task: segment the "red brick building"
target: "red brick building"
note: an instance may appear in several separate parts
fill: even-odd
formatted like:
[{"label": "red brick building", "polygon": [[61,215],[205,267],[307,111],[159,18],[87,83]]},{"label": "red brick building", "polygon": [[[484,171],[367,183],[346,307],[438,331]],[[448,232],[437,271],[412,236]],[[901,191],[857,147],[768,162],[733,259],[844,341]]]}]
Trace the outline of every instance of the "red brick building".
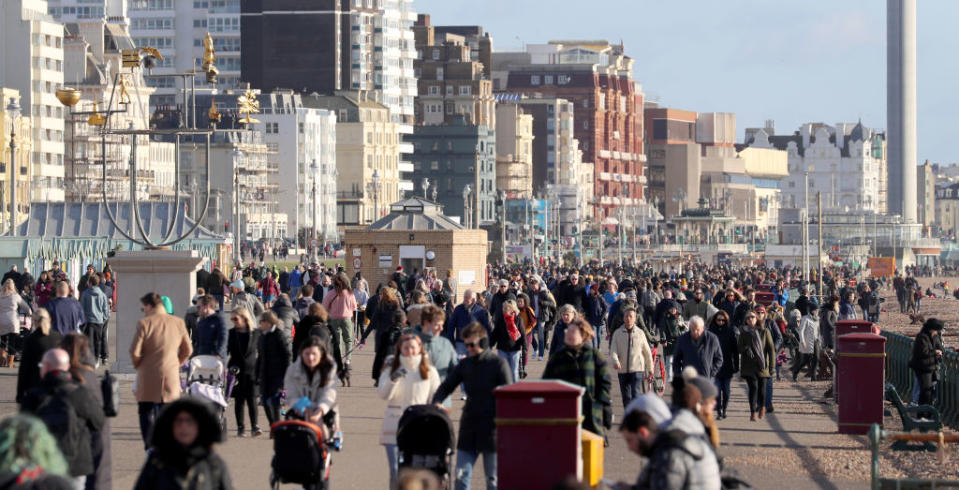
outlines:
[{"label": "red brick building", "polygon": [[638,205],[643,198],[645,151],[643,146],[644,124],[643,106],[644,100],[640,85],[631,77],[633,60],[626,56],[622,45],[613,45],[606,41],[552,41],[545,45],[530,45],[524,53],[494,53],[493,67],[494,90],[532,94],[537,93],[564,98],[574,103],[574,137],[579,140],[584,162],[593,162],[595,166],[594,176],[595,214],[597,221],[615,215],[617,207]]}]

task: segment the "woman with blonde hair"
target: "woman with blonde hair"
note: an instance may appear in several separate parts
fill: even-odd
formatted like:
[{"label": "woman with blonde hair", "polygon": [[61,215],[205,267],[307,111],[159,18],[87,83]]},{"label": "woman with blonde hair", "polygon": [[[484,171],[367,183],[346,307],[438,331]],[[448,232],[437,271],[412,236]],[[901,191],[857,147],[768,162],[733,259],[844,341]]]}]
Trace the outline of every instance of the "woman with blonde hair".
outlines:
[{"label": "woman with blonde hair", "polygon": [[20,329],[20,324],[18,312],[21,308],[28,312],[30,308],[17,291],[13,279],[6,279],[0,287],[0,366],[15,367],[16,344]]},{"label": "woman with blonde hair", "polygon": [[501,313],[494,318],[491,339],[491,347],[496,347],[499,355],[507,362],[513,375],[513,379],[517,381],[526,377],[526,373],[520,371],[521,357],[526,351],[525,332],[525,326],[516,301],[511,299],[503,302]]},{"label": "woman with blonde hair", "polygon": [[47,309],[39,308],[33,315],[32,323],[34,328],[24,343],[18,374],[16,401],[20,403],[24,394],[30,389],[39,385],[41,380],[40,371],[37,367],[41,361],[44,353],[49,350],[58,346],[62,339],[62,335],[51,328],[51,319]]},{"label": "woman with blonde hair", "polygon": [[377,391],[379,396],[388,401],[382,426],[380,441],[385,447],[390,471],[390,488],[395,484],[398,466],[398,458],[396,434],[400,418],[407,407],[429,403],[440,384],[439,374],[431,364],[423,348],[422,340],[416,334],[404,334],[397,343],[393,355],[385,360],[386,368],[381,372]]},{"label": "woman with blonde hair", "polygon": [[228,367],[237,369],[236,382],[232,392],[232,397],[236,399],[235,412],[237,424],[237,437],[243,437],[245,433],[243,418],[243,410],[245,405],[248,409],[251,426],[251,434],[255,437],[262,435],[262,431],[259,427],[257,421],[257,391],[256,380],[257,348],[260,332],[249,311],[245,308],[240,307],[232,311],[230,318],[234,327],[229,330],[227,349],[229,358]]}]

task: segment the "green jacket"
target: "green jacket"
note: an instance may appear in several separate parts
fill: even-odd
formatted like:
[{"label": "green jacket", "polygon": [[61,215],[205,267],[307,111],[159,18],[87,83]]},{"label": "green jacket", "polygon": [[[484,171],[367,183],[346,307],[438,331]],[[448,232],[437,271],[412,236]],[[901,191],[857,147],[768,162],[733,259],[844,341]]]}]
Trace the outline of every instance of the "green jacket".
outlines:
[{"label": "green jacket", "polygon": [[775,349],[771,334],[767,329],[760,327],[759,332],[760,340],[763,347],[763,356],[765,359],[765,368],[761,370],[760,359],[756,357],[752,348],[752,336],[749,332],[743,331],[740,334],[738,340],[738,349],[740,356],[740,372],[741,376],[746,377],[756,376],[764,378],[770,377],[775,368]]},{"label": "green jacket", "polygon": [[582,412],[584,419],[581,427],[604,437],[611,424],[611,380],[606,361],[600,352],[585,343],[580,349],[574,350],[565,345],[550,357],[543,374],[543,379],[562,380],[581,387],[585,389],[582,399]]}]

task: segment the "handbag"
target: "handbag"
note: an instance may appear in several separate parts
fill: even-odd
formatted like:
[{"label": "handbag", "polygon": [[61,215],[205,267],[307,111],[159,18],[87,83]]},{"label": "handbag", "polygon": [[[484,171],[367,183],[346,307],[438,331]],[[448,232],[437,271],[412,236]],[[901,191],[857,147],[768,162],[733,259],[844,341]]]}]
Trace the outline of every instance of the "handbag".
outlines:
[{"label": "handbag", "polygon": [[120,403],[119,384],[119,380],[108,371],[106,371],[101,382],[101,388],[102,394],[104,415],[108,417],[117,417]]}]

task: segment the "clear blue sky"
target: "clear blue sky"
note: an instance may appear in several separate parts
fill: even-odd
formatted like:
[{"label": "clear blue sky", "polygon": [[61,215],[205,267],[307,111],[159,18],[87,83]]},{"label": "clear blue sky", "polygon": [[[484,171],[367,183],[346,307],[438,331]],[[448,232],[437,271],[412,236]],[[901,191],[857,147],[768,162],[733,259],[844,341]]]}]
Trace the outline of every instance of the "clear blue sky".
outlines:
[{"label": "clear blue sky", "polygon": [[[417,12],[431,14],[433,24],[482,25],[493,37],[495,51],[521,50],[524,43],[542,43],[552,39],[606,39],[625,42],[628,55],[635,59],[634,77],[642,83],[648,98],[666,106],[703,112],[735,112],[741,140],[744,127],[762,126],[765,119],[775,119],[777,133],[792,133],[802,122],[853,122],[860,118],[869,127],[886,128],[885,0],[807,0],[803,2],[760,0],[414,0]],[[959,42],[954,21],[959,17],[959,0],[921,0],[918,7],[918,122],[919,163],[926,159],[945,164],[959,161],[954,116],[959,108],[959,92],[956,88]]]}]

